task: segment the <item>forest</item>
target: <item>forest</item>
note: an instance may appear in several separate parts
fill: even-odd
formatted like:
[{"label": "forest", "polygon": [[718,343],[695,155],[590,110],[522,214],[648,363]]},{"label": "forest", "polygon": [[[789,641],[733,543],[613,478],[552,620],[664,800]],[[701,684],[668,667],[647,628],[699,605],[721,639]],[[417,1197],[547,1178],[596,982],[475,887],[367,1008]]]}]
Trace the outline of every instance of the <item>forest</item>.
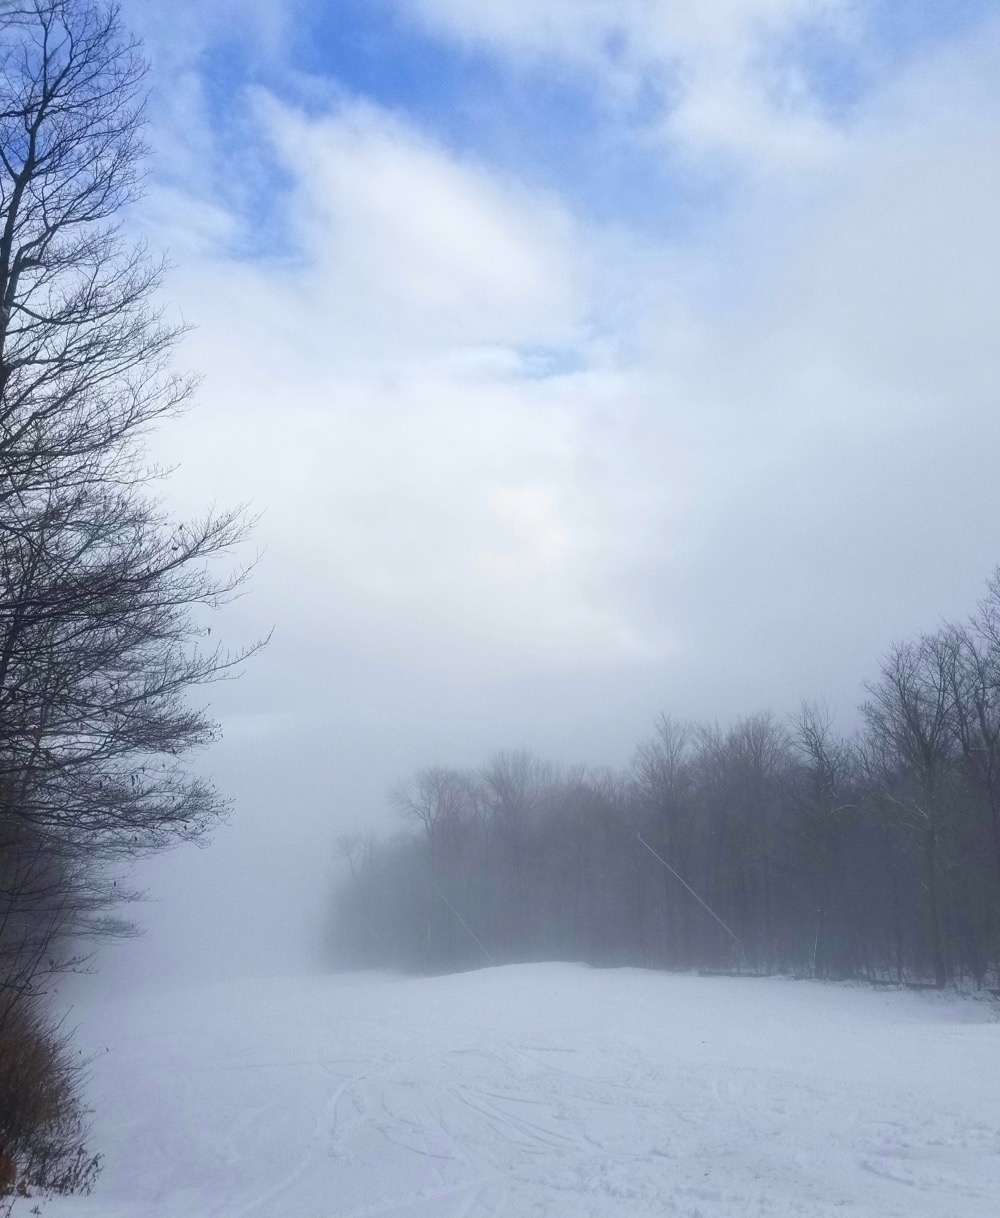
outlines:
[{"label": "forest", "polygon": [[431,766],[393,789],[389,797],[407,830],[389,841],[354,835],[341,840],[347,875],[336,894],[329,950],[341,967],[387,967],[434,973],[497,963],[565,959],[596,965],[772,973],[944,987],[951,982],[994,987],[1000,974],[1000,572],[977,612],[966,621],[891,647],[866,692],[855,735],[839,736],[823,706],[807,706],[787,720],[766,712],[750,714],[725,727],[682,722],[663,714],[623,770],[554,767],[527,751],[497,751],[477,772]]}]

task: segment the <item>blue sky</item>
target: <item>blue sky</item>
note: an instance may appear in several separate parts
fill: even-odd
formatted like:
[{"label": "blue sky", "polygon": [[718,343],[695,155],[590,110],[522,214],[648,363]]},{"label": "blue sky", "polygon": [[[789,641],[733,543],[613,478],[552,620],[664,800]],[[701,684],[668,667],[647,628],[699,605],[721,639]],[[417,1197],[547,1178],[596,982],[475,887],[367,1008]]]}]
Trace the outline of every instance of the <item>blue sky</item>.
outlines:
[{"label": "blue sky", "polygon": [[632,221],[663,223],[666,213],[684,208],[692,195],[704,194],[699,185],[672,174],[661,156],[627,136],[633,128],[637,133],[662,110],[666,81],[658,82],[651,75],[640,95],[628,106],[609,111],[597,81],[552,56],[543,63],[518,64],[488,48],[466,46],[420,26],[401,4],[350,1],[310,22],[309,51],[301,58],[308,71],[334,79],[347,91],[403,113],[459,153],[479,158],[544,187],[567,193],[579,207],[606,221],[623,215]]},{"label": "blue sky", "polygon": [[[628,97],[609,97],[600,67],[627,59],[628,22],[610,25],[597,62],[581,63],[555,39],[542,53],[525,56],[486,40],[474,41],[443,25],[425,20],[408,0],[337,0],[336,5],[301,0],[270,6],[283,15],[278,39],[262,44],[253,23],[224,17],[208,25],[190,66],[202,83],[211,121],[226,143],[244,144],[249,134],[242,118],[245,89],[259,87],[315,112],[344,98],[362,98],[401,115],[457,153],[482,160],[503,172],[564,195],[580,213],[603,223],[620,222],[654,233],[684,233],[725,205],[738,187],[740,165],[725,156],[682,157],[656,134],[683,89],[684,64],[653,56],[635,72]],[[947,5],[926,0],[872,0],[851,4],[847,28],[825,15],[826,4],[800,5],[793,17],[763,38],[761,52],[775,66],[771,86],[777,108],[813,107],[834,126],[850,126],[887,81],[941,46],[968,33],[998,11],[996,0],[955,0]],[[783,80],[795,76],[797,96],[784,94]]]}]

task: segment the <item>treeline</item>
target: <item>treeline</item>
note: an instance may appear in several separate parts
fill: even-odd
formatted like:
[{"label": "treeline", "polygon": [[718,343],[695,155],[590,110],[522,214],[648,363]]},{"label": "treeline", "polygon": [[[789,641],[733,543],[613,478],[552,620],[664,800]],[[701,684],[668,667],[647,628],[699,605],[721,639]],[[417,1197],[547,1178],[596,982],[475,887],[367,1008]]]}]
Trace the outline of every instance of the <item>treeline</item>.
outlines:
[{"label": "treeline", "polygon": [[0,6],[0,1214],[8,1211],[14,1195],[89,1188],[98,1159],[83,1146],[87,1118],[79,1096],[80,1060],[51,1014],[50,995],[56,977],[83,966],[95,939],[131,932],[121,904],[132,897],[120,873],[133,859],[181,840],[198,838],[217,821],[224,805],[216,791],[182,764],[185,753],[212,740],[215,725],[184,694],[230,670],[237,659],[207,644],[204,612],[224,601],[243,575],[216,574],[209,564],[241,539],[245,529],[238,512],[185,522],[172,520],[157,501],[143,446],[153,424],[183,408],[191,385],[171,372],[168,360],[181,331],[163,322],[157,306],[162,267],[143,246],[125,239],[119,214],[142,190],[145,62],[111,5],[86,0],[20,0]]},{"label": "treeline", "polygon": [[851,739],[837,737],[823,711],[809,707],[787,722],[762,712],[725,727],[685,724],[663,716],[621,772],[586,768],[561,771],[526,752],[498,752],[477,772],[429,767],[391,793],[392,803],[412,828],[394,841],[348,838],[342,843],[349,874],[334,898],[333,955],[340,966],[446,971],[492,962],[568,959],[606,965],[792,972],[819,977],[944,984],[952,979],[988,985],[1000,978],[1000,573],[979,611],[968,621],[896,646],[888,653],[861,709],[863,728]]}]

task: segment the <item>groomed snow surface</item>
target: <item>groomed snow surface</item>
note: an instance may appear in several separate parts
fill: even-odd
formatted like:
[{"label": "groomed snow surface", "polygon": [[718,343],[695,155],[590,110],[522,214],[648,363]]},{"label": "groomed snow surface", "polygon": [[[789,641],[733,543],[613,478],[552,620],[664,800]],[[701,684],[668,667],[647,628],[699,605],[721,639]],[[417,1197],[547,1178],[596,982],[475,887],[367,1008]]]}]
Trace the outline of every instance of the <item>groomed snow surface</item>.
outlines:
[{"label": "groomed snow surface", "polygon": [[[357,975],[231,983],[77,1008],[78,1042],[101,1053],[93,1067],[94,1142],[107,1161],[94,1196],[47,1202],[47,1218],[459,1218],[502,1214],[509,1218],[655,1215],[713,1218],[988,1216],[1000,1213],[1000,1026],[993,1001],[780,979],[702,977],[546,963],[427,979]],[[27,1216],[34,1202],[20,1202],[14,1214]]]}]

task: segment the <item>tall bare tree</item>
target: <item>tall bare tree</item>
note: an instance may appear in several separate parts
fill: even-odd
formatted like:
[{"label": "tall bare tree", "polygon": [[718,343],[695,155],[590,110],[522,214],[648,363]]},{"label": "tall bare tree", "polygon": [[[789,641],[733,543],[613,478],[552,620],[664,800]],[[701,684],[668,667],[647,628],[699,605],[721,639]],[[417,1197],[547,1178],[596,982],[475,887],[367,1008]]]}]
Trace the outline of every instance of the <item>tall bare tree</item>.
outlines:
[{"label": "tall bare tree", "polygon": [[247,571],[221,571],[216,561],[244,539],[248,523],[239,511],[176,522],[161,507],[143,446],[152,426],[185,406],[193,385],[168,366],[181,329],[166,323],[156,304],[163,263],[125,235],[123,210],[140,195],[145,171],[144,118],[145,61],[136,42],[123,30],[116,5],[93,0],[20,0],[0,6],[0,1005],[37,996],[47,975],[77,958],[76,938],[123,929],[112,910],[123,895],[107,865],[207,832],[225,808],[212,784],[192,773],[183,759],[215,736],[212,720],[188,698],[192,689],[232,672],[247,653],[229,654],[210,642],[205,610],[217,607],[241,586]]},{"label": "tall bare tree", "polygon": [[954,802],[955,755],[954,706],[951,666],[953,642],[947,631],[894,647],[883,660],[881,678],[869,687],[870,698],[863,708],[870,732],[881,746],[876,755],[882,759],[881,770],[872,776],[882,796],[898,809],[900,825],[918,835],[927,928],[936,985],[943,986],[948,978],[948,962],[943,923],[942,848],[949,806]]}]

